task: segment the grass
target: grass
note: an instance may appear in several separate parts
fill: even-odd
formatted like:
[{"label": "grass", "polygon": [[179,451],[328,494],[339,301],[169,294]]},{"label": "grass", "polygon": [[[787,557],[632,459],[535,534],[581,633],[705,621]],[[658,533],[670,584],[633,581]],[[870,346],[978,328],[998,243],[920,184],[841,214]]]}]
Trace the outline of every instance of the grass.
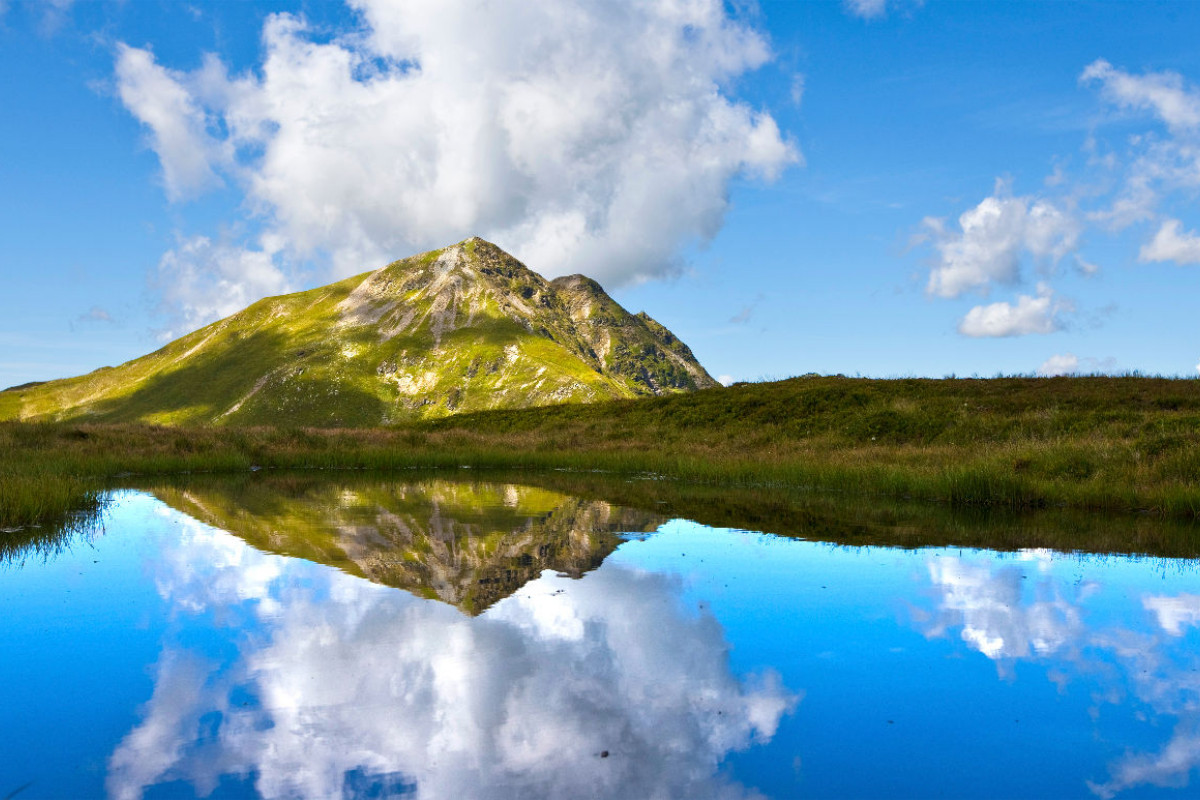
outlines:
[{"label": "grass", "polygon": [[695,484],[728,487],[783,487],[936,502],[956,507],[1027,509],[1057,507],[1106,512],[1144,512],[1177,519],[1196,519],[1200,512],[1200,381],[1134,377],[873,380],[814,376],[659,398],[469,414],[395,427],[365,429],[168,427],[131,424],[0,423],[0,526],[25,525],[96,505],[99,490],[128,474],[167,475],[192,471],[237,472],[253,467],[323,469],[475,468],[601,470],[619,475],[651,473]]}]

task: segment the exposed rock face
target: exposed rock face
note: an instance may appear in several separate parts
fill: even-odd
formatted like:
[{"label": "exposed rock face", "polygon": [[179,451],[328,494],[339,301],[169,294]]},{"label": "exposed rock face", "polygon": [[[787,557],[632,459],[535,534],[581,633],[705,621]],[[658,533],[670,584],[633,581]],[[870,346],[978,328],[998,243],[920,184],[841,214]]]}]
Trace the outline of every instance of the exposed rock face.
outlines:
[{"label": "exposed rock face", "polygon": [[688,391],[717,385],[682,342],[646,314],[632,315],[611,299],[597,283],[579,274],[548,281],[496,246],[476,237],[451,246],[397,261],[378,270],[311,291],[261,300],[243,311],[178,340],[159,351],[116,368],[0,394],[0,417],[273,424],[348,425],[377,424],[477,410],[600,400]]}]

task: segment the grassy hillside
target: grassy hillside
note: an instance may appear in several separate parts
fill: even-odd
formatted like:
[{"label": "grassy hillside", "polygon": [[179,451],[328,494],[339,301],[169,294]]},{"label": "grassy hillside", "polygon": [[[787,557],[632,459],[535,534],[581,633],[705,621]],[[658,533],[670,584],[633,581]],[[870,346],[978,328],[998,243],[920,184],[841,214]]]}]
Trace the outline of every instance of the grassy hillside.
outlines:
[{"label": "grassy hillside", "polygon": [[714,384],[686,346],[649,316],[628,314],[594,282],[579,275],[548,282],[491,243],[472,239],[314,290],[264,300],[129,363],[78,377],[0,391],[0,419],[178,424],[356,426],[384,425],[469,411],[683,392]]},{"label": "grassy hillside", "polygon": [[775,486],[833,491],[850,496],[891,496],[951,504],[1033,508],[1054,506],[1111,511],[1137,511],[1190,519],[1200,514],[1200,381],[1139,378],[1022,378],[979,380],[883,380],[807,377],[771,383],[751,384],[670,397],[470,414],[381,429],[235,428],[170,428],[135,425],[0,424],[0,520],[11,525],[43,517],[120,473],[166,474],[188,470],[237,471],[251,467],[342,468],[452,467],[603,470],[618,474],[648,473],[717,486]]}]

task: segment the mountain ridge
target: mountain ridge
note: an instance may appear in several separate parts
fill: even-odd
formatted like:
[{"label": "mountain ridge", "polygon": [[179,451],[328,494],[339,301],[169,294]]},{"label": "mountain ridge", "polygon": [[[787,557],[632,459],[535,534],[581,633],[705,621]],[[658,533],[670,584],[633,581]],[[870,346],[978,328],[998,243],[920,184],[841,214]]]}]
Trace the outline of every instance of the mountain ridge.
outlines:
[{"label": "mountain ridge", "polygon": [[682,341],[644,312],[630,315],[592,279],[576,274],[549,281],[491,243],[474,236],[461,242],[395,261],[380,268],[307,291],[266,298],[128,363],[75,377],[0,392],[0,419],[138,421],[164,424],[223,424],[378,425],[494,408],[513,408],[685,392],[717,385]]}]

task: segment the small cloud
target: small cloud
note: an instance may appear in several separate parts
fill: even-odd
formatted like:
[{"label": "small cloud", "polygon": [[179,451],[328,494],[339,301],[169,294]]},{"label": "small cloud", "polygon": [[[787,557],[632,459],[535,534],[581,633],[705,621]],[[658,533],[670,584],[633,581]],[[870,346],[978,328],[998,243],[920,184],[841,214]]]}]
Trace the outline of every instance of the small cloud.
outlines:
[{"label": "small cloud", "polygon": [[794,105],[799,107],[802,103],[806,88],[806,78],[804,74],[800,73],[796,73],[793,77],[790,92],[791,99]]},{"label": "small cloud", "polygon": [[1090,277],[1095,275],[1101,270],[1099,266],[1082,258],[1082,257],[1076,254],[1074,258],[1075,267],[1080,274]]},{"label": "small cloud", "polygon": [[1031,334],[1049,334],[1061,329],[1057,316],[1059,312],[1068,308],[1067,304],[1054,301],[1052,289],[1044,283],[1038,285],[1038,296],[1019,295],[1016,304],[1001,302],[973,307],[960,322],[958,329],[959,333],[974,338],[987,338],[1021,336]]},{"label": "small cloud", "polygon": [[1127,110],[1149,110],[1174,131],[1200,128],[1200,93],[1185,85],[1182,76],[1171,71],[1149,72],[1142,75],[1136,75],[1115,67],[1105,59],[1098,59],[1084,69],[1079,81],[1084,84],[1100,83],[1101,94],[1111,103]]},{"label": "small cloud", "polygon": [[1061,164],[1056,164],[1053,172],[1044,179],[1044,186],[1052,188],[1061,185],[1066,181],[1066,176]]},{"label": "small cloud", "polygon": [[114,323],[115,321],[109,312],[105,309],[99,306],[93,306],[89,311],[81,315],[77,318],[77,322],[86,323],[93,322]]},{"label": "small cloud", "polygon": [[764,295],[759,294],[754,300],[744,307],[736,314],[729,319],[729,324],[739,325],[746,324],[751,320],[756,309],[760,302],[764,299]]},{"label": "small cloud", "polygon": [[[46,37],[52,36],[60,30],[67,20],[75,0],[42,0],[40,6],[42,13],[40,25],[40,32]],[[0,17],[7,9],[8,4],[6,0],[0,0]]]},{"label": "small cloud", "polygon": [[1184,593],[1176,596],[1153,596],[1143,598],[1143,607],[1153,613],[1164,632],[1174,637],[1183,637],[1186,628],[1200,625],[1200,595]]},{"label": "small cloud", "polygon": [[860,18],[868,20],[876,19],[884,17],[887,12],[888,0],[845,0],[844,4],[847,11],[851,14]]},{"label": "small cloud", "polygon": [[1053,355],[1043,363],[1037,370],[1037,374],[1042,377],[1053,377],[1065,375],[1100,375],[1113,374],[1118,371],[1118,365],[1116,359],[1110,356],[1105,358],[1085,357],[1078,357],[1071,353]]},{"label": "small cloud", "polygon": [[1173,261],[1180,265],[1200,264],[1200,237],[1194,231],[1181,231],[1182,223],[1176,219],[1167,219],[1152,240],[1140,249],[1138,259],[1141,263]]},{"label": "small cloud", "polygon": [[903,7],[905,11],[910,11],[920,7],[924,4],[924,0],[844,0],[843,4],[847,12],[852,15],[868,21],[886,18],[889,11],[896,11]]},{"label": "small cloud", "polygon": [[91,309],[75,318],[69,325],[69,329],[73,332],[82,327],[93,327],[96,325],[116,325],[116,321],[110,313],[105,309],[99,306],[93,306]]},{"label": "small cloud", "polygon": [[1196,368],[1197,372],[1200,373],[1200,363],[1197,363]]},{"label": "small cloud", "polygon": [[1037,374],[1042,377],[1052,377],[1073,374],[1077,372],[1080,362],[1078,357],[1070,353],[1052,355],[1038,368]]},{"label": "small cloud", "polygon": [[731,385],[734,381],[733,376],[725,374],[717,376],[717,380],[722,386],[727,386]]}]

